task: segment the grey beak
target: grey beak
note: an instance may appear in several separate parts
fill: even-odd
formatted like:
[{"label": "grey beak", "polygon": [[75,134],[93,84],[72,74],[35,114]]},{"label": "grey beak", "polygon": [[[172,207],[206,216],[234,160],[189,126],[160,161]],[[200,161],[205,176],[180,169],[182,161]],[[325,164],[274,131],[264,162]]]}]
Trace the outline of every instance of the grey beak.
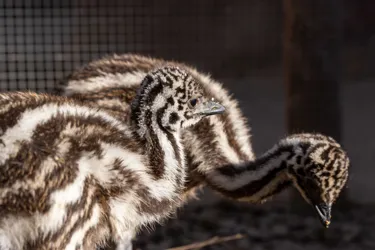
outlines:
[{"label": "grey beak", "polygon": [[314,207],[318,215],[320,220],[324,227],[328,228],[330,224],[331,220],[331,206],[323,203],[321,204],[315,205]]},{"label": "grey beak", "polygon": [[220,114],[224,112],[225,111],[225,107],[222,105],[216,102],[212,101],[208,101],[203,104],[203,107],[200,113],[201,114],[208,116],[211,115]]}]

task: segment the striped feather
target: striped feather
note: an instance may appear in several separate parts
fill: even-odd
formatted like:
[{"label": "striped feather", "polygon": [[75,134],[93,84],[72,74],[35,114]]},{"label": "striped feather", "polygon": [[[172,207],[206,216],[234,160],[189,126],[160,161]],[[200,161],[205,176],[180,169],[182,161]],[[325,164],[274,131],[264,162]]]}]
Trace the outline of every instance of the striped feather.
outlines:
[{"label": "striped feather", "polygon": [[170,123],[161,119],[174,111],[179,120],[187,123],[197,123],[205,115],[185,116],[194,108],[188,108],[183,99],[177,95],[181,89],[189,100],[193,94],[203,94],[202,90],[185,72],[173,67],[164,67],[148,74],[132,107],[130,124],[125,123],[104,109],[85,104],[80,101],[63,97],[31,93],[14,92],[0,94],[1,109],[0,114],[0,249],[9,250],[20,249],[91,249],[105,244],[110,239],[118,243],[131,239],[139,229],[169,217],[181,203],[181,198],[185,184],[185,155],[180,140],[181,129],[179,123]]},{"label": "striped feather", "polygon": [[200,124],[183,131],[182,137],[188,170],[183,199],[186,200],[194,195],[194,191],[198,186],[207,185],[224,196],[235,200],[251,202],[263,202],[290,186],[294,185],[308,203],[312,203],[304,180],[312,178],[317,182],[317,195],[322,202],[333,203],[338,197],[347,180],[349,160],[343,149],[333,139],[323,135],[311,134],[292,135],[282,140],[267,152],[256,159],[251,144],[250,130],[236,100],[231,97],[221,84],[190,66],[181,63],[131,54],[124,54],[105,57],[99,60],[91,62],[71,74],[55,92],[108,110],[121,119],[125,124],[129,122],[129,116],[123,114],[129,114],[130,103],[140,85],[142,77],[155,68],[167,65],[179,66],[191,74],[210,96],[216,99],[226,107],[226,113],[220,116],[213,116],[201,121]]}]

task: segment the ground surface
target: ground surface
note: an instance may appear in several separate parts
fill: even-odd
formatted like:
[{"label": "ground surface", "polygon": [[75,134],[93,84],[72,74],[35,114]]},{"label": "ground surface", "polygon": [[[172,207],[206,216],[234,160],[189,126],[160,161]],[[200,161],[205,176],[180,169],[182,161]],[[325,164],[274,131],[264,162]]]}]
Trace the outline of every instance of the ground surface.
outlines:
[{"label": "ground surface", "polygon": [[232,241],[203,248],[205,250],[324,250],[365,250],[375,249],[375,220],[374,207],[368,206],[355,206],[343,208],[337,208],[333,210],[333,218],[331,226],[328,230],[323,228],[312,210],[306,204],[305,215],[292,210],[286,203],[274,202],[270,205],[263,205],[251,206],[221,200],[203,206],[196,202],[187,206],[178,213],[178,219],[171,219],[163,226],[159,226],[151,233],[146,232],[140,235],[135,243],[135,249],[150,250],[158,250],[190,244],[194,242],[207,240],[215,236],[227,236],[239,233],[247,235],[244,239]]}]

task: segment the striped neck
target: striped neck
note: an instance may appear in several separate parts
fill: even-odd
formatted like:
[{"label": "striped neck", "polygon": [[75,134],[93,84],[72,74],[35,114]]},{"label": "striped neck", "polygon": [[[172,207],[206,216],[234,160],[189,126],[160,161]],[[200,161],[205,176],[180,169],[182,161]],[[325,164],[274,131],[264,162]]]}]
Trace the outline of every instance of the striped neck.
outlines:
[{"label": "striped neck", "polygon": [[294,161],[293,146],[284,145],[280,147],[276,146],[260,157],[255,160],[245,164],[224,166],[210,171],[207,175],[207,181],[212,187],[228,197],[241,201],[258,202],[263,202],[268,198],[282,191],[291,185],[292,181],[288,175],[288,167],[291,167]]},{"label": "striped neck", "polygon": [[[132,120],[135,134],[138,139],[139,143],[143,144],[144,152],[148,157],[149,165],[151,166],[152,174],[156,179],[165,178],[171,178],[174,176],[181,179],[185,179],[185,169],[184,154],[180,140],[180,131],[170,131],[166,129],[158,122],[160,119],[158,112],[152,113],[149,110],[141,114],[145,115],[145,119],[138,119]],[[132,118],[135,118],[134,114]]]},{"label": "striped neck", "polygon": [[135,99],[132,103],[131,116],[131,122],[134,132],[140,143],[144,144],[145,153],[148,157],[149,165],[151,168],[152,174],[156,179],[165,178],[172,180],[174,178],[184,180],[185,176],[185,168],[184,155],[180,141],[181,133],[179,129],[174,131],[166,129],[162,124],[162,119],[166,111],[167,103],[159,101],[160,102],[155,102],[159,94],[162,93],[163,85],[151,78],[146,78],[142,84],[147,84],[147,81],[151,82],[147,87],[141,86]]}]

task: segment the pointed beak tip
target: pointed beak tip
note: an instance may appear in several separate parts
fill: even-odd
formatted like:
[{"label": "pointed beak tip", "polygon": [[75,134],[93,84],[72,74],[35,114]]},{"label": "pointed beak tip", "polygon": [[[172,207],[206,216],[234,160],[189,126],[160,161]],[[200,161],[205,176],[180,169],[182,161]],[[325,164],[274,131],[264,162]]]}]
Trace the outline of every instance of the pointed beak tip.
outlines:
[{"label": "pointed beak tip", "polygon": [[324,227],[328,229],[330,225],[331,221],[331,206],[326,204],[318,204],[320,205],[315,205],[314,207],[318,215],[320,220]]},{"label": "pointed beak tip", "polygon": [[327,228],[328,229],[330,225],[330,221],[326,220],[328,221],[325,221],[325,228]]}]

